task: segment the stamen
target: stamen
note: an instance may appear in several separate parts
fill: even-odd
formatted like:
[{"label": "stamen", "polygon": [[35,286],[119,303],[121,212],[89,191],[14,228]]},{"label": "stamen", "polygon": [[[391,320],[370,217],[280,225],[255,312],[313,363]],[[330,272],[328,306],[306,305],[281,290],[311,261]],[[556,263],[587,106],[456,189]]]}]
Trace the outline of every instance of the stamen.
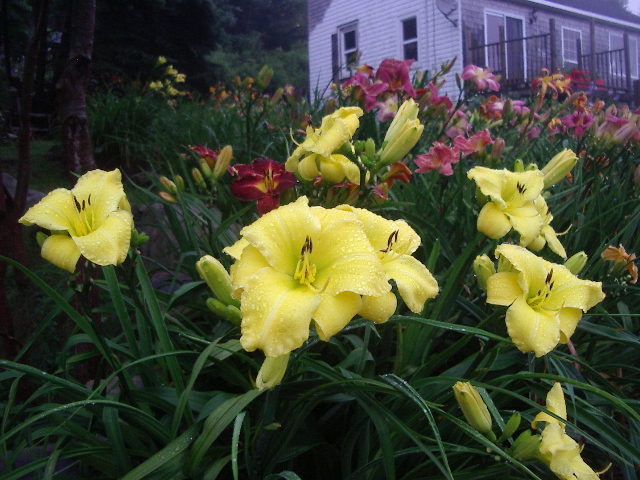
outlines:
[{"label": "stamen", "polygon": [[76,208],[79,214],[81,211],[81,206],[79,202],[78,201],[74,195],[73,197]]}]

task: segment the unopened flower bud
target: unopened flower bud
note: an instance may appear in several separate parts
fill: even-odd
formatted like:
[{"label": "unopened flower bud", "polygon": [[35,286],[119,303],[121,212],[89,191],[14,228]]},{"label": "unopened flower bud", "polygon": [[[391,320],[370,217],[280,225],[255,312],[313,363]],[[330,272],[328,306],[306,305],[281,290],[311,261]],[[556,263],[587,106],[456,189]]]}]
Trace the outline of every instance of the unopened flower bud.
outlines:
[{"label": "unopened flower bud", "polygon": [[541,440],[541,435],[538,434],[534,435],[531,430],[524,430],[517,438],[509,450],[510,455],[516,460],[521,462],[531,460],[537,457],[539,453],[539,447]]},{"label": "unopened flower bud", "polygon": [[284,92],[284,88],[278,88],[274,93],[271,98],[270,101],[270,105],[274,106],[273,105],[277,104],[282,97]]},{"label": "unopened flower bud", "polygon": [[159,191],[159,196],[164,200],[170,203],[178,203],[177,199],[173,196],[167,192],[163,191],[161,191],[160,193]]},{"label": "unopened flower bud", "polygon": [[502,138],[497,138],[492,146],[491,155],[495,160],[500,159],[504,151],[505,147],[505,140]]},{"label": "unopened flower bud", "polygon": [[130,244],[132,248],[136,249],[146,243],[150,240],[149,236],[143,232],[139,232],[133,227],[131,234]]},{"label": "unopened flower bud", "polygon": [[45,241],[48,237],[49,236],[44,233],[40,231],[36,233],[36,240],[39,247],[42,247]]},{"label": "unopened flower bud", "polygon": [[166,177],[162,175],[159,179],[160,182],[165,191],[173,195],[177,195],[177,188],[174,182],[170,180]]},{"label": "unopened flower bud", "polygon": [[457,382],[453,387],[455,397],[469,425],[484,435],[489,435],[492,431],[492,420],[487,407],[484,401],[477,390],[468,382]]},{"label": "unopened flower bud", "polygon": [[285,354],[277,357],[267,357],[263,363],[256,379],[256,386],[258,390],[271,389],[278,385],[281,381],[286,371],[290,355],[290,353]]},{"label": "unopened flower bud", "polygon": [[494,262],[490,259],[488,255],[484,254],[483,255],[477,256],[473,263],[473,269],[477,279],[479,285],[482,290],[486,292],[486,284],[488,278],[496,273]]},{"label": "unopened flower bud", "polygon": [[566,177],[567,175],[577,163],[578,158],[574,152],[569,149],[565,149],[554,156],[541,171],[544,175],[544,188],[546,189]]},{"label": "unopened flower bud", "polygon": [[227,305],[215,298],[210,298],[206,299],[206,304],[209,309],[215,314],[220,317],[224,318],[230,322],[234,325],[239,327],[241,325],[242,315],[238,307],[231,305]]},{"label": "unopened flower bud", "polygon": [[183,176],[177,175],[174,177],[174,181],[176,185],[179,190],[184,191],[185,187]]},{"label": "unopened flower bud", "polygon": [[205,159],[201,158],[199,161],[200,170],[204,177],[209,178],[213,177],[212,176],[212,170],[208,163]]},{"label": "unopened flower bud", "polygon": [[262,67],[262,68],[258,74],[257,78],[258,84],[262,89],[266,88],[269,84],[272,78],[273,74],[273,69],[266,65]]},{"label": "unopened flower bud", "polygon": [[637,166],[635,170],[633,180],[634,185],[636,188],[640,188],[640,165]]},{"label": "unopened flower bud", "polygon": [[206,189],[207,187],[206,183],[202,175],[201,171],[196,168],[192,168],[192,176],[196,184],[199,188]]},{"label": "unopened flower bud", "polygon": [[512,436],[519,427],[521,422],[521,414],[518,412],[514,412],[510,418],[507,422],[503,430],[503,431],[498,440],[498,443],[500,443]]},{"label": "unopened flower bud", "polygon": [[630,122],[624,125],[614,133],[613,138],[613,142],[621,144],[625,144],[635,135],[637,128],[635,124]]},{"label": "unopened flower bud", "polygon": [[584,251],[582,251],[575,254],[565,261],[564,266],[570,270],[572,274],[577,275],[580,273],[586,264],[588,257]]},{"label": "unopened flower bud", "polygon": [[514,162],[513,172],[524,172],[525,168],[524,166],[524,162],[520,159],[516,159]]},{"label": "unopened flower bud", "polygon": [[368,138],[365,143],[364,148],[366,155],[368,159],[373,159],[375,155],[375,143],[373,139],[372,138]]},{"label": "unopened flower bud", "polygon": [[217,159],[216,164],[213,170],[213,177],[216,182],[226,173],[230,163],[233,158],[233,151],[231,145],[226,145],[228,146],[223,147],[219,154]]},{"label": "unopened flower bud", "polygon": [[222,264],[215,257],[206,255],[196,262],[196,268],[200,276],[207,284],[216,297],[227,305],[232,305],[239,306],[239,302],[231,297],[232,288],[232,284],[230,275]]}]

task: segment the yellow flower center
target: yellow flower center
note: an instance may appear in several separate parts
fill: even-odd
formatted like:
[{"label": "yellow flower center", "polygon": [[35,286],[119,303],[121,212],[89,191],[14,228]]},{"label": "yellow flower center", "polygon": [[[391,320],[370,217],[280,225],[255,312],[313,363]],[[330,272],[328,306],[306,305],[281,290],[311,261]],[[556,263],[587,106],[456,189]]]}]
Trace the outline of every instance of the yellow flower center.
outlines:
[{"label": "yellow flower center", "polygon": [[297,264],[294,276],[295,279],[299,280],[300,284],[305,284],[314,291],[316,289],[310,284],[315,281],[316,270],[316,266],[310,263],[309,257],[312,252],[313,246],[312,242],[309,236],[307,236],[301,250],[301,257]]},{"label": "yellow flower center", "polygon": [[398,243],[399,230],[394,230],[390,235],[387,242],[387,247],[378,251],[378,258],[384,263],[392,260],[405,253],[397,251]]},{"label": "yellow flower center", "polygon": [[544,286],[536,292],[535,296],[531,297],[527,299],[528,304],[534,309],[545,309],[545,304],[547,303],[548,299],[552,292],[554,286],[553,273],[553,268],[551,268],[545,279]]},{"label": "yellow flower center", "polygon": [[86,200],[79,201],[74,195],[73,198],[77,213],[76,218],[72,219],[72,222],[75,236],[84,236],[90,233],[94,230],[94,213],[92,208],[86,208],[91,206],[91,193]]}]

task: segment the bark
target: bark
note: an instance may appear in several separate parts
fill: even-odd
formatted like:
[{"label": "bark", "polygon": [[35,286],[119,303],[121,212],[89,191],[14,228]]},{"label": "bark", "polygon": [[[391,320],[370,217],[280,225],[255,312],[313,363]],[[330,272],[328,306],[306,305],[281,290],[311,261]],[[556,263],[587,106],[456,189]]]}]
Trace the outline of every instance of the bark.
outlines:
[{"label": "bark", "polygon": [[68,61],[61,77],[56,86],[60,105],[61,128],[67,169],[70,173],[82,173],[97,168],[93,157],[86,111],[86,91],[90,76],[96,7],[95,0],[74,0],[73,6],[71,47]]},{"label": "bark", "polygon": [[[16,190],[12,196],[3,185],[0,202],[0,255],[11,258],[22,264],[26,263],[22,225],[17,222],[25,210],[30,174],[30,144],[31,130],[30,121],[36,64],[42,36],[46,34],[46,20],[44,15],[48,0],[36,0],[33,4],[34,29],[25,57],[22,86],[20,94],[20,125],[18,145],[18,154],[19,166]],[[4,348],[4,357],[12,359],[17,354],[19,345],[14,337],[13,321],[6,293],[6,281],[7,263],[0,261],[0,332]],[[16,272],[18,281],[22,277]]]}]

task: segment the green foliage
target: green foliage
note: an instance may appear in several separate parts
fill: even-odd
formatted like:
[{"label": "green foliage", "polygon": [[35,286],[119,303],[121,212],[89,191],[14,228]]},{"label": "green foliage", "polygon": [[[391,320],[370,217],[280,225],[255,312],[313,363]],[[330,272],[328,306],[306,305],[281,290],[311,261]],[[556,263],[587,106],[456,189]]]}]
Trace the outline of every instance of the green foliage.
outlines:
[{"label": "green foliage", "polygon": [[[200,188],[190,173],[198,161],[186,145],[204,144],[216,150],[230,143],[237,164],[264,155],[283,162],[292,148],[288,131],[301,129],[308,113],[317,127],[325,110],[296,102],[294,96],[265,96],[258,76],[216,91],[204,102],[181,99],[173,101],[140,87],[97,94],[91,98],[92,132],[102,166],[129,165],[183,179],[184,186],[176,187],[170,202],[157,193],[167,186],[147,177],[129,185],[129,199],[155,212],[156,219],[136,222],[136,229],[150,234],[148,245],[135,244],[122,266],[87,269],[84,283],[74,282],[73,302],[38,275],[13,263],[69,318],[74,328],[52,367],[47,371],[19,361],[1,361],[0,458],[4,459],[3,477],[15,480],[31,472],[44,478],[205,479],[216,478],[283,479],[437,479],[553,479],[547,465],[518,455],[513,443],[543,408],[544,398],[556,380],[565,388],[568,414],[567,433],[585,445],[581,455],[597,472],[613,465],[603,478],[637,479],[640,409],[637,399],[640,369],[638,364],[640,288],[599,256],[606,246],[623,244],[628,252],[640,252],[640,192],[633,182],[640,152],[638,142],[614,142],[610,136],[549,134],[548,121],[566,114],[571,104],[548,101],[540,112],[550,116],[528,121],[508,112],[499,121],[481,116],[479,106],[487,98],[468,98],[469,134],[487,128],[507,143],[503,155],[493,157],[488,151],[459,161],[450,177],[434,172],[414,173],[409,184],[397,182],[389,192],[389,200],[370,207],[385,218],[404,218],[423,239],[414,255],[436,276],[441,290],[420,315],[411,313],[403,303],[386,323],[378,324],[356,318],[340,333],[323,343],[315,332],[291,357],[283,382],[273,390],[260,392],[252,385],[264,357],[260,352],[245,352],[239,343],[240,328],[207,309],[208,289],[195,270],[195,262],[204,254],[216,256],[227,266],[232,262],[221,250],[236,241],[240,229],[256,218],[254,205],[241,203],[231,195],[229,174]],[[517,159],[542,166],[562,148],[572,148],[582,156],[571,175],[550,188],[546,199],[554,214],[553,225],[569,255],[584,250],[590,258],[579,277],[602,282],[607,298],[583,317],[570,341],[541,358],[519,352],[508,337],[502,308],[490,305],[473,277],[472,263],[478,254],[492,254],[498,242],[477,232],[478,200],[467,170],[478,164],[512,169]],[[479,390],[493,418],[493,437],[485,437],[466,424],[451,390],[456,381],[471,381]],[[425,132],[414,152],[426,153],[434,141],[446,141],[447,114],[426,109],[421,114]],[[361,118],[361,130],[379,146],[389,125],[369,113]],[[307,193],[320,201],[328,191],[309,182],[297,186],[296,194]],[[170,240],[168,250],[150,254],[164,235]],[[87,362],[95,366],[90,380],[78,375]],[[539,255],[558,264],[560,258],[546,247]],[[34,460],[24,465],[18,463],[19,452],[30,452]],[[38,336],[54,325],[52,316],[45,316]],[[518,411],[522,422],[508,421]],[[90,303],[95,288],[99,302]],[[68,470],[53,474],[64,463]],[[87,341],[91,349],[76,348]]]}]

